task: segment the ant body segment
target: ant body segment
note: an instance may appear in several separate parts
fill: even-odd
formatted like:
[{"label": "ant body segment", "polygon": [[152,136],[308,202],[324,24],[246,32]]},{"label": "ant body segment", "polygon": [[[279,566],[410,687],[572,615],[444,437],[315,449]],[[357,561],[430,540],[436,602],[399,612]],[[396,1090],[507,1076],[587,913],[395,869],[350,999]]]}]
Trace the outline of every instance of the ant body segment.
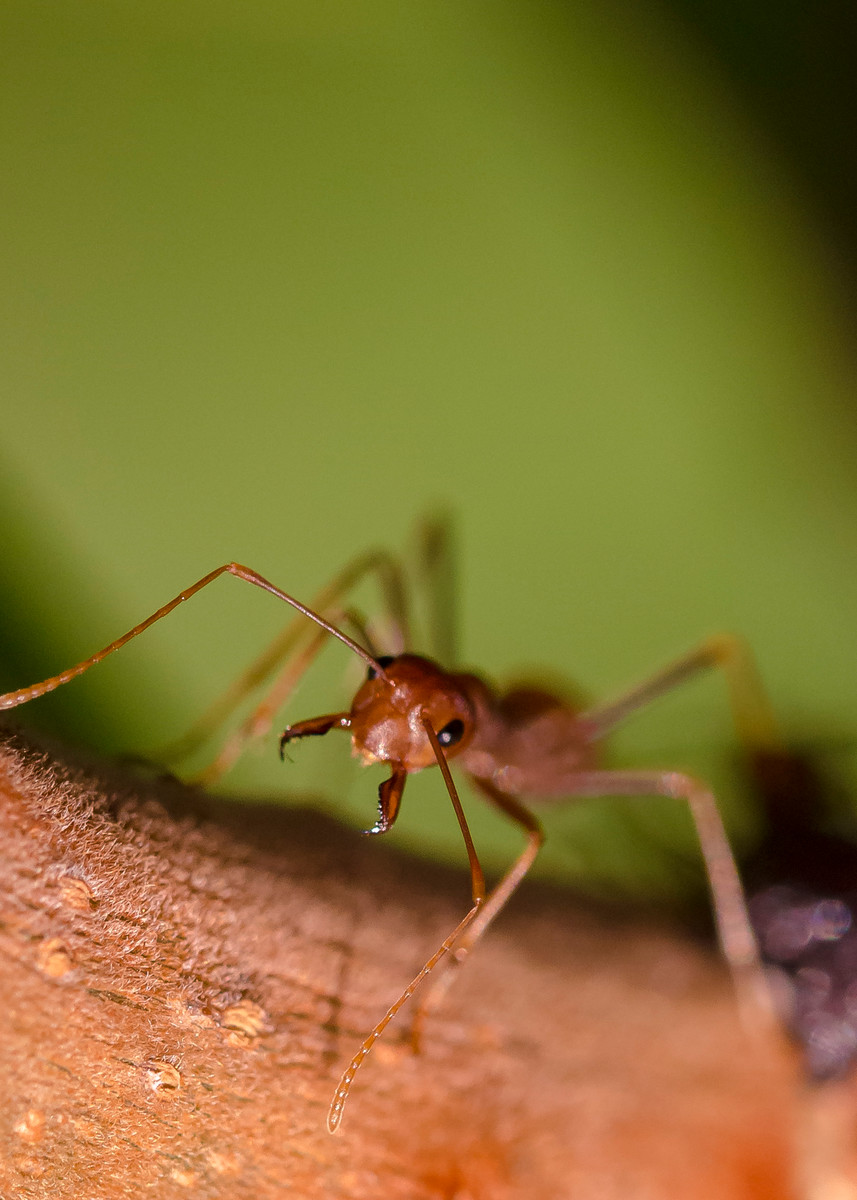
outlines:
[{"label": "ant body segment", "polygon": [[[379,787],[377,818],[368,835],[388,833],[398,816],[408,774],[435,765],[440,768],[470,859],[471,907],[363,1042],[341,1076],[328,1115],[328,1130],[336,1132],[355,1073],[380,1035],[427,975],[445,958],[450,969],[460,964],[527,874],[544,840],[542,826],[528,805],[541,800],[601,796],[669,796],[686,800],[694,821],[708,877],[720,945],[740,992],[758,1006],[765,1004],[758,952],[735,863],[712,791],[691,776],[671,771],[605,769],[599,765],[598,742],[626,717],[705,669],[718,666],[725,671],[739,736],[748,747],[762,752],[778,745],[774,722],[750,654],[739,638],[715,636],[614,701],[581,712],[547,690],[520,687],[500,693],[478,675],[447,670],[433,659],[405,651],[410,641],[403,574],[396,558],[378,551],[356,560],[307,606],[234,561],[212,571],[110,645],[53,678],[0,696],[0,711],[30,702],[81,675],[222,575],[231,574],[273,594],[299,614],[173,749],[170,758],[185,756],[209,737],[248,694],[268,683],[267,693],[198,779],[209,783],[227,771],[249,741],[268,732],[274,716],[331,635],[362,659],[368,670],[348,709],[288,725],[280,739],[281,756],[289,742],[339,729],[349,732],[354,754],[365,764],[385,763],[391,774]],[[449,765],[453,759],[482,796],[521,829],[525,847],[492,890],[488,890]],[[389,616],[396,653],[377,654],[362,616],[343,602],[366,575],[377,577]],[[418,1010],[414,1029],[445,992],[454,972],[441,973]],[[434,557],[448,535],[440,525],[430,528]],[[343,623],[355,628],[356,639],[342,631]]]}]

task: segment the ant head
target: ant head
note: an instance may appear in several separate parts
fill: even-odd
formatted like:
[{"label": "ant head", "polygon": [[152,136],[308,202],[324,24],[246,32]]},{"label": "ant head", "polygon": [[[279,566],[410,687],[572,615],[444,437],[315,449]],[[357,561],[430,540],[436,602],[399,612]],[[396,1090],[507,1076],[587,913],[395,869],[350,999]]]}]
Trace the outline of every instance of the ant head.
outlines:
[{"label": "ant head", "polygon": [[466,693],[452,676],[431,660],[416,655],[404,654],[393,658],[382,658],[378,660],[384,671],[384,678],[371,670],[367,679],[355,696],[350,713],[350,726],[354,751],[366,762],[388,762],[398,764],[406,771],[413,771],[435,764],[436,759],[421,719],[427,716],[448,757],[452,757],[466,746],[473,733],[474,709]]}]

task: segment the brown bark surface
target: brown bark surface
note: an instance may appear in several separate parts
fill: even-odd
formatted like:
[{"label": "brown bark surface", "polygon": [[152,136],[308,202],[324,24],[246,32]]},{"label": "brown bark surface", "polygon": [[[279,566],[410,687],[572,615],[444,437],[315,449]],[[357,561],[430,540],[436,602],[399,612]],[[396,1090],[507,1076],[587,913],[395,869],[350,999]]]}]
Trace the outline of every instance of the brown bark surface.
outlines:
[{"label": "brown bark surface", "polygon": [[330,1200],[560,1200],[681,1200],[794,1196],[798,1103],[794,1064],[779,1042],[753,1040],[741,1031],[727,975],[715,958],[672,934],[582,910],[556,889],[528,886],[490,933],[429,1023],[424,1052],[415,1057],[403,1042],[408,1015],[376,1046],[357,1078],[339,1137],[326,1133],[325,1115],[338,1074],[365,1034],[467,908],[466,876],[406,858],[306,810],[231,805],[170,782],[135,779],[117,769],[75,766],[7,734],[0,744],[0,1060],[0,1195],[6,1200],[124,1200],[129,1197]]}]

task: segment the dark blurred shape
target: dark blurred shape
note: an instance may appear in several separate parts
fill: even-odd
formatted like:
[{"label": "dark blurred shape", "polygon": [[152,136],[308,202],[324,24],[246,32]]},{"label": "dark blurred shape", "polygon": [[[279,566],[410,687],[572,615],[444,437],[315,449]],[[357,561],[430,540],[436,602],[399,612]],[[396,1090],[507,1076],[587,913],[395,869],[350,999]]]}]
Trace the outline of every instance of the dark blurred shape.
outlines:
[{"label": "dark blurred shape", "polygon": [[[0,692],[14,690],[45,678],[82,657],[76,615],[83,609],[105,614],[105,624],[109,625],[109,590],[77,547],[70,531],[49,509],[35,490],[18,474],[14,465],[0,456],[0,527],[3,531],[3,550],[0,565]],[[115,714],[101,705],[89,690],[62,688],[35,704],[23,706],[6,716],[7,723],[36,728],[85,745],[108,745],[120,742]]]},{"label": "dark blurred shape", "polygon": [[852,0],[828,0],[824,3],[774,5],[734,0],[670,0],[669,8],[705,47],[746,103],[811,195],[815,206],[847,257],[853,287],[857,264],[857,74],[854,70],[854,49],[857,44],[857,7]]},{"label": "dark blurred shape", "polygon": [[818,766],[817,758],[805,751],[791,750],[775,754],[759,753],[750,760],[751,773],[769,829],[758,850],[744,868],[751,916],[766,964],[771,968],[784,1021],[795,1038],[802,1044],[808,1074],[818,1080],[841,1077],[852,1069],[857,1058],[857,845],[834,828],[837,806],[837,788]]}]

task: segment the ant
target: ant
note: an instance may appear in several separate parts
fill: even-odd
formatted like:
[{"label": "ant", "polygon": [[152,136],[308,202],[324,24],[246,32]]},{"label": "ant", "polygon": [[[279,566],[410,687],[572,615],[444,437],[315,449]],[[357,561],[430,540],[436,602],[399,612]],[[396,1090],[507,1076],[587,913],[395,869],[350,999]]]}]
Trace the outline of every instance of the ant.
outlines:
[{"label": "ant", "polygon": [[[0,709],[10,709],[45,695],[87,671],[226,573],[271,593],[299,614],[175,747],[169,757],[188,755],[255,689],[274,678],[268,692],[198,780],[210,783],[230,767],[248,742],[268,732],[274,717],[330,636],[337,639],[366,664],[367,672],[348,709],[289,724],[280,738],[280,754],[292,741],[337,730],[350,732],[353,754],[365,764],[385,763],[391,774],[378,788],[378,816],[368,835],[386,834],[397,820],[408,775],[435,764],[440,770],[468,852],[472,907],[367,1036],[341,1076],[328,1114],[328,1130],[336,1132],[354,1076],[375,1042],[424,979],[445,957],[450,968],[461,963],[512,895],[533,864],[544,841],[543,827],[526,802],[602,796],[668,796],[686,801],[694,821],[708,877],[719,942],[741,996],[759,1011],[767,1009],[758,951],[736,866],[713,794],[704,783],[677,771],[607,769],[599,765],[598,743],[622,721],[667,692],[711,667],[724,670],[738,733],[744,744],[759,753],[777,749],[778,741],[774,720],[748,647],[734,635],[717,635],[611,702],[582,710],[541,687],[517,687],[501,693],[478,675],[450,670],[432,659],[406,650],[409,640],[404,574],[397,558],[378,551],[354,560],[308,607],[249,568],[232,561],[211,571],[132,629],[85,660],[46,680],[0,696]],[[449,765],[454,759],[478,792],[523,832],[525,847],[489,892]],[[379,654],[363,616],[345,605],[348,595],[369,575],[378,580],[393,631],[394,653]],[[449,539],[443,522],[425,528],[423,563],[437,583]],[[453,973],[441,973],[414,1018],[414,1045],[421,1020],[446,991]],[[440,627],[445,616],[435,604],[435,626]],[[341,625],[353,626],[356,638],[345,633]]]}]

